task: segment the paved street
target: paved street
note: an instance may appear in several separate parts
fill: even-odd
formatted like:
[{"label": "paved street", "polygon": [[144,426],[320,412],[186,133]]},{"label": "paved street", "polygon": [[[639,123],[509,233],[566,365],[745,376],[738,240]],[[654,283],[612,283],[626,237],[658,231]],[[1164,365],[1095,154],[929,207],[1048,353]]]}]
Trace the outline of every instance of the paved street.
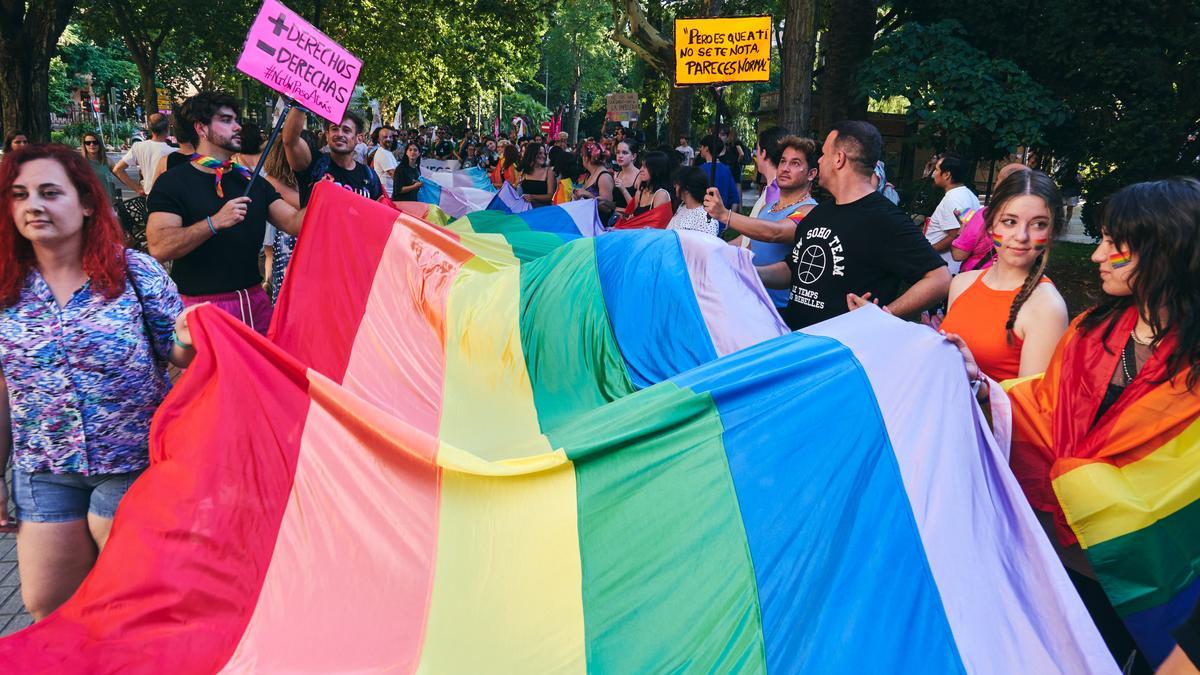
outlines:
[{"label": "paved street", "polygon": [[29,615],[25,613],[19,591],[15,544],[15,535],[9,534],[0,534],[0,636],[8,635],[29,625],[32,621]]}]

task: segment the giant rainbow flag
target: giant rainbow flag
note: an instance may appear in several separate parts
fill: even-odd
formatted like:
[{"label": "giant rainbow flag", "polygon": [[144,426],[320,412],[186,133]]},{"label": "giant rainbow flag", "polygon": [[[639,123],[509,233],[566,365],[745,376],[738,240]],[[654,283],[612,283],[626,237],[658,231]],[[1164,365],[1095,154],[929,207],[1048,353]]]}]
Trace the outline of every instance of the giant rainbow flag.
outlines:
[{"label": "giant rainbow flag", "polygon": [[0,662],[8,672],[210,673],[217,672],[641,673],[645,672],[1112,673],[1114,667],[970,397],[957,351],[932,332],[868,308],[800,333],[786,333],[744,252],[691,232],[643,231],[574,238],[535,260],[519,261],[501,234],[450,231],[323,184],[317,186],[267,340],[212,307],[192,314],[198,356],[156,415],[151,438],[152,465],[125,496],[103,555],[76,595],[51,617],[0,642]]}]

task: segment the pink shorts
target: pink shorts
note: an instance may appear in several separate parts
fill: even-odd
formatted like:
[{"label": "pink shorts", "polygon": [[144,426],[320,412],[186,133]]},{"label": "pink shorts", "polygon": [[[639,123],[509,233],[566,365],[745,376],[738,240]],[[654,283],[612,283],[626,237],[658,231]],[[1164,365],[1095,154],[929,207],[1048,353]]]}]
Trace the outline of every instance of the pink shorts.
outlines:
[{"label": "pink shorts", "polygon": [[261,286],[255,285],[246,289],[225,293],[193,296],[181,295],[182,302],[185,307],[208,302],[240,320],[262,335],[266,335],[273,313],[273,309],[268,296]]}]

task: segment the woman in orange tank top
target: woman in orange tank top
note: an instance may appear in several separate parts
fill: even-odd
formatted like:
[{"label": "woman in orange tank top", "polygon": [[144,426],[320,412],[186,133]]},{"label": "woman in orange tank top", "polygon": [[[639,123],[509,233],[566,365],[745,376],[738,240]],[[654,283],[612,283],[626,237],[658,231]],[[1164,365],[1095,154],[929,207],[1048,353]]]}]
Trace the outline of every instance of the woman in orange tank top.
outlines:
[{"label": "woman in orange tank top", "polygon": [[957,275],[952,282],[949,295],[949,309],[940,329],[961,336],[973,353],[981,370],[996,381],[1043,373],[1068,325],[1067,307],[1060,294],[1044,275],[1054,237],[1063,229],[1063,202],[1055,184],[1046,174],[1036,171],[1019,171],[1009,176],[995,188],[987,210],[986,227],[996,246],[995,264],[986,270],[967,272]]}]

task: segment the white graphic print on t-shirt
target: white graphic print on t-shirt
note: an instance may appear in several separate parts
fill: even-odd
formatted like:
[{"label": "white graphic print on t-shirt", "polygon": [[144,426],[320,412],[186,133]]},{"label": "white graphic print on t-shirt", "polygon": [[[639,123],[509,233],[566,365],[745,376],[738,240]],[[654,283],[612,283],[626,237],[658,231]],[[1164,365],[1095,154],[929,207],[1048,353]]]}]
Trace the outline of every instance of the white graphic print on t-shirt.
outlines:
[{"label": "white graphic print on t-shirt", "polygon": [[796,269],[795,282],[792,286],[790,298],[793,302],[818,309],[824,309],[825,303],[820,297],[819,291],[806,287],[817,283],[827,271],[832,276],[845,276],[844,251],[840,238],[828,227],[816,227],[808,230],[803,237],[798,237],[790,257]]}]

